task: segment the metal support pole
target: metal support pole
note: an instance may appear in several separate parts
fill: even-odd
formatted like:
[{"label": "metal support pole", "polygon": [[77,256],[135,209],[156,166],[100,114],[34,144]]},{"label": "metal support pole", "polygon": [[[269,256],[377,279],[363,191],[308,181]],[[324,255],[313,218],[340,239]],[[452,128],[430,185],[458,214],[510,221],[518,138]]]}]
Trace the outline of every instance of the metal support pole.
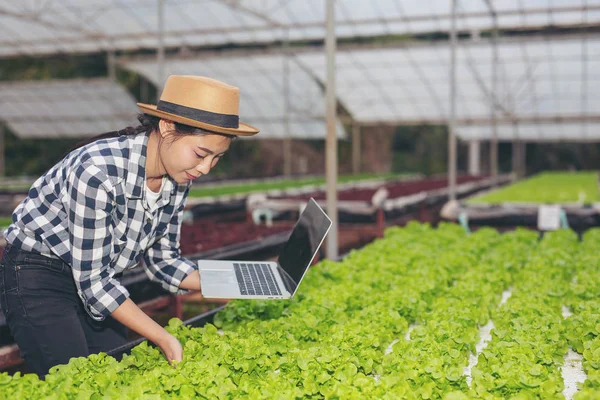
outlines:
[{"label": "metal support pole", "polygon": [[158,38],[157,59],[158,71],[157,80],[158,84],[157,89],[157,97],[156,101],[158,102],[162,93],[165,78],[164,73],[165,54],[164,43],[164,0],[158,0]]},{"label": "metal support pole", "polygon": [[520,143],[518,139],[516,139],[512,141],[512,161],[511,165],[512,169],[512,172],[518,176],[519,176],[519,143]]},{"label": "metal support pole", "polygon": [[518,145],[519,141],[518,128],[518,124],[513,122],[512,126],[513,130],[513,135],[514,137],[512,141],[512,154],[511,165],[512,173],[519,177],[519,154],[518,156],[519,149]]},{"label": "metal support pole", "polygon": [[4,123],[0,121],[0,177],[5,177],[5,140],[6,129]]},{"label": "metal support pole", "polygon": [[290,125],[289,121],[290,103],[290,77],[289,66],[290,62],[289,57],[289,43],[288,28],[284,29],[283,48],[283,81],[284,103],[284,121],[285,137],[283,141],[284,172],[284,175],[289,177],[292,173],[292,153],[291,149],[292,145],[292,141],[290,135]]},{"label": "metal support pole", "polygon": [[525,143],[520,140],[519,135],[518,123],[513,123],[513,127],[514,139],[512,143],[512,172],[518,177],[516,178],[521,178],[524,174],[523,170],[525,167],[524,155],[525,157],[524,149]]},{"label": "metal support pole", "polygon": [[112,49],[108,51],[107,56],[107,62],[108,76],[111,81],[116,82],[116,68],[115,51]]},{"label": "metal support pole", "polygon": [[[588,39],[587,16],[588,13],[587,8],[588,7],[587,0],[585,0],[584,3],[583,19],[583,23],[586,27],[584,30],[581,43],[582,47],[582,75],[581,98],[582,103],[581,110],[584,115],[588,115],[588,92],[589,88],[588,84]],[[584,122],[582,126],[583,132],[583,137],[587,137],[588,131],[588,123]]]},{"label": "metal support pole", "polygon": [[492,127],[492,139],[490,145],[490,165],[493,187],[495,187],[497,183],[498,167],[498,132],[496,110],[497,86],[498,51],[497,41],[498,35],[497,14],[492,10],[493,23],[492,40],[493,63],[492,61],[492,86],[490,104]]},{"label": "metal support pole", "polygon": [[[117,81],[116,76],[116,61],[114,48],[107,51],[107,69],[109,79],[114,83],[118,82]],[[116,122],[114,118],[110,118],[110,129],[115,130],[119,129]],[[111,97],[116,98],[117,94],[113,93]],[[114,89],[110,91],[114,92]]]},{"label": "metal support pole", "polygon": [[353,174],[359,174],[361,167],[361,128],[358,122],[354,122],[352,126],[352,158]]},{"label": "metal support pole", "polygon": [[451,54],[450,77],[450,115],[448,127],[449,131],[448,146],[448,180],[449,200],[456,200],[456,155],[457,145],[455,133],[456,107],[457,96],[456,95],[456,49],[457,43],[456,22],[457,0],[452,0],[452,7],[451,30],[450,34],[451,40]]},{"label": "metal support pole", "polygon": [[284,176],[289,177],[292,175],[292,140],[290,136],[283,138],[283,147],[284,169]]},{"label": "metal support pole", "polygon": [[519,157],[520,157],[519,164],[519,177],[522,178],[526,175],[526,144],[525,140],[520,142]]},{"label": "metal support pole", "polygon": [[143,76],[140,80],[140,98],[143,103],[147,103],[151,100],[149,98],[148,87],[148,82]]},{"label": "metal support pole", "polygon": [[332,221],[332,226],[329,232],[327,240],[327,257],[330,259],[336,259],[338,255],[338,224],[337,201],[337,146],[336,123],[336,104],[335,81],[335,56],[336,48],[335,25],[335,0],[327,0],[326,7],[326,36],[325,40],[326,54],[327,61],[326,62],[327,69],[326,76],[326,116],[327,126],[326,149],[326,196],[327,212]]},{"label": "metal support pole", "polygon": [[480,175],[481,171],[480,170],[480,150],[481,146],[479,140],[471,140],[469,143],[469,174],[473,176]]}]

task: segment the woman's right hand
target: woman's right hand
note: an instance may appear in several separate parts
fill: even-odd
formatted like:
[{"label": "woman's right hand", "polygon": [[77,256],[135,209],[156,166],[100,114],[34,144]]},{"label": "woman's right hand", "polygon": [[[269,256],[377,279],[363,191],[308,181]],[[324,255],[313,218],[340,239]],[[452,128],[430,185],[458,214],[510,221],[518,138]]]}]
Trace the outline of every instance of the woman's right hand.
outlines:
[{"label": "woman's right hand", "polygon": [[177,339],[147,315],[129,298],[118,307],[111,314],[115,319],[130,329],[147,338],[159,347],[162,351],[170,364],[174,365],[182,360],[183,348]]},{"label": "woman's right hand", "polygon": [[162,351],[170,364],[174,366],[182,360],[183,350],[181,343],[172,335],[165,331],[163,336],[158,340],[156,344]]}]

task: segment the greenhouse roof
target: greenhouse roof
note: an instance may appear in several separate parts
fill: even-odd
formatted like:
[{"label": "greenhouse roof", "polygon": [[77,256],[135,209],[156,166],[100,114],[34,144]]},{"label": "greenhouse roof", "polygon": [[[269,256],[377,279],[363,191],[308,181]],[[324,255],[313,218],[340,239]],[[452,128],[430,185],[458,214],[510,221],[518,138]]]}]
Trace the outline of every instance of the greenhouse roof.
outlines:
[{"label": "greenhouse roof", "polygon": [[[91,52],[114,49],[121,50],[156,49],[159,44],[159,0],[26,0],[16,1],[0,0],[0,25],[3,29],[0,45],[0,57],[41,54]],[[288,38],[292,40],[311,40],[325,38],[325,1],[321,0],[185,0],[171,1],[163,0],[164,45],[168,47],[188,47],[237,43],[268,43]],[[396,34],[408,34],[449,31],[451,24],[451,2],[447,0],[337,0],[336,5],[336,33],[339,38]],[[498,28],[535,28],[545,26],[571,26],[581,24],[597,24],[600,20],[600,0],[575,1],[571,0],[458,0],[457,29],[464,31],[487,30],[494,26],[493,12],[496,16]]]},{"label": "greenhouse roof", "polygon": [[[490,139],[492,134],[492,104],[496,105],[499,137],[506,141],[513,136],[530,140],[593,140],[594,124],[600,123],[600,38],[595,31],[586,29],[600,24],[600,0],[573,1],[569,0],[458,0],[457,28],[472,33],[469,39],[460,39],[457,48],[457,70],[456,133],[463,139]],[[325,136],[324,86],[326,73],[325,52],[319,47],[293,46],[289,74],[289,109],[286,105],[284,59],[281,46],[258,50],[247,49],[242,57],[237,51],[197,52],[188,47],[234,43],[270,43],[286,38],[293,40],[323,39],[325,9],[323,0],[236,0],[172,1],[162,0],[164,5],[165,46],[189,49],[165,61],[164,74],[193,74],[210,76],[240,87],[242,93],[241,118],[263,130],[261,137],[286,137],[286,114],[291,137],[320,138]],[[441,40],[432,42],[414,41],[362,45],[339,43],[336,58],[336,94],[341,105],[349,112],[351,120],[364,124],[447,124],[450,118],[450,42]],[[4,28],[0,44],[0,58],[26,54],[152,48],[158,47],[158,0],[82,0],[9,2],[0,0],[0,22]],[[336,5],[336,30],[337,38],[449,31],[451,19],[450,1],[445,0],[373,0],[337,0]],[[504,36],[495,43],[477,31],[495,27],[502,29],[541,29],[551,27],[578,28],[565,34]],[[159,87],[163,84],[154,58],[121,59],[120,64],[145,76]],[[497,64],[497,85],[494,91],[492,64]],[[28,132],[43,131],[29,123]],[[498,50],[498,62],[494,63],[493,48]],[[344,134],[338,123],[338,135]]]},{"label": "greenhouse roof", "polygon": [[[494,101],[498,109],[497,118],[514,122],[524,121],[533,122],[556,121],[558,116],[581,117],[597,115],[600,108],[600,38],[588,38],[585,51],[580,39],[553,41],[539,40],[499,41],[498,54],[496,95],[492,97],[492,51],[489,41],[463,42],[457,49],[457,97],[456,110],[457,120],[464,125],[488,124],[491,118],[490,104]],[[433,45],[411,47],[338,51],[336,58],[336,93],[355,119],[365,123],[383,121],[403,123],[445,123],[449,117],[449,104],[450,80],[449,76],[450,50],[447,45]],[[325,55],[318,53],[298,54],[298,60],[323,81],[325,77]]]},{"label": "greenhouse roof", "polygon": [[0,83],[0,117],[18,137],[25,139],[34,138],[58,138],[90,136],[138,124],[134,116],[138,111],[134,98],[121,86],[108,79],[93,79],[16,82]]},{"label": "greenhouse roof", "polygon": [[[497,108],[496,119],[501,126],[499,138],[507,140],[514,136],[523,140],[589,140],[598,138],[589,127],[600,122],[600,37],[593,36],[585,39],[570,37],[552,41],[539,37],[524,39],[500,39],[497,44],[498,56],[496,94],[492,95],[493,55],[491,41],[486,39],[462,41],[457,49],[457,100],[456,104],[457,134],[464,139],[491,139],[491,105],[494,101]],[[381,47],[365,46],[340,46],[336,55],[336,94],[354,121],[364,125],[385,123],[394,124],[446,124],[449,118],[450,82],[448,67],[450,63],[450,50],[446,43],[414,43]],[[242,55],[199,56],[167,60],[165,74],[197,74],[215,77],[240,87],[242,91],[241,116],[271,132],[270,124],[279,124],[285,114],[283,59],[282,54],[246,53]],[[308,132],[297,128],[308,122],[320,127],[320,135],[324,135],[324,117],[323,90],[326,73],[326,57],[320,50],[296,50],[290,65],[290,119],[293,133]],[[158,84],[156,58],[134,61],[121,61],[124,67],[138,72]],[[276,125],[273,132],[283,132],[281,125]]]}]

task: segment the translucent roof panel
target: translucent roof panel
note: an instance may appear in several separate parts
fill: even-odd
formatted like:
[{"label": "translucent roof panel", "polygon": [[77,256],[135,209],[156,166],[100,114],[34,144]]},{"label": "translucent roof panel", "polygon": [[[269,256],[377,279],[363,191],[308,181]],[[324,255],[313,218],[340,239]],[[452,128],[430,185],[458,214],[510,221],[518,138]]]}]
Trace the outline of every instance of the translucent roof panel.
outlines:
[{"label": "translucent roof panel", "polygon": [[[448,92],[443,86],[434,86],[437,81],[444,83],[447,77],[447,51],[437,52],[432,48],[425,52],[408,49],[369,49],[365,50],[339,51],[336,55],[336,91],[339,98],[355,119],[364,122],[412,120],[423,118],[442,118],[446,115]],[[297,59],[324,82],[326,78],[326,60],[323,53],[305,53],[297,55]],[[422,70],[426,66],[428,72]]]},{"label": "translucent roof panel", "polygon": [[[519,140],[523,141],[546,142],[564,141],[566,142],[589,141],[600,142],[600,123],[588,122],[590,123],[577,123],[555,124],[548,123],[536,124],[518,124],[514,126],[501,124],[497,128],[497,137],[499,141],[512,141]],[[490,140],[493,136],[493,131],[491,126],[459,126],[456,130],[457,136],[464,141],[477,140]]]},{"label": "translucent roof panel", "polygon": [[[128,50],[158,47],[158,0],[68,0],[54,1],[22,0],[18,1],[0,0],[0,25],[3,29],[0,41],[0,57],[24,54],[71,53],[115,49]],[[232,1],[210,0],[164,0],[165,45],[170,46],[189,46],[220,45],[228,43],[256,43],[277,41],[288,35],[291,40],[322,39],[325,35],[325,0],[244,0]],[[451,25],[451,2],[446,0],[336,0],[336,34],[341,38],[390,34],[407,34],[449,30]],[[600,0],[588,0],[584,2],[569,0],[491,0],[499,27],[504,28],[572,25],[582,23],[597,24],[600,20]],[[493,22],[485,0],[458,0],[457,28],[468,31],[492,28]]]},{"label": "translucent roof panel", "polygon": [[112,80],[101,79],[39,81],[0,83],[0,117],[19,138],[58,138],[90,136],[138,124],[135,117],[138,111],[134,98],[121,86]]},{"label": "translucent roof panel", "polygon": [[[256,139],[281,138],[286,136],[285,124],[286,104],[284,89],[284,57],[280,55],[250,55],[234,57],[206,57],[198,59],[170,59],[165,66],[165,75],[200,75],[217,79],[240,88],[240,120],[255,126],[261,130]],[[324,93],[316,81],[291,58],[288,62],[289,70],[289,137],[311,139],[324,138],[326,134]],[[123,62],[122,66],[143,75],[159,87],[157,63],[153,60]],[[344,129],[338,123],[338,137],[344,136]]]},{"label": "translucent roof panel", "polygon": [[[596,38],[551,41],[534,38],[520,41],[504,40],[498,43],[497,85],[496,95],[492,96],[492,74],[493,52],[489,41],[472,41],[461,44],[457,50],[457,89],[456,116],[459,123],[473,123],[484,124],[491,120],[491,103],[498,104],[497,118],[518,121],[547,120],[552,117],[563,116],[584,118],[600,114],[600,39]],[[402,123],[446,123],[449,117],[450,91],[449,65],[450,61],[450,49],[446,46],[435,44],[394,48],[340,50],[336,56],[336,90],[340,100],[357,120],[364,123],[384,121]],[[325,56],[321,53],[304,53],[297,55],[298,61],[322,81],[326,80]]]}]

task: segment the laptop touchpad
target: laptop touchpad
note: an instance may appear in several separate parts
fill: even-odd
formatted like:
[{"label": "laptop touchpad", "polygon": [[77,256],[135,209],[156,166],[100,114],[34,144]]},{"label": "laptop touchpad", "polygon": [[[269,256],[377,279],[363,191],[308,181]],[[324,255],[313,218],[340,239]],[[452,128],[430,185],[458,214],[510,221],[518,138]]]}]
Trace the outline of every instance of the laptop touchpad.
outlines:
[{"label": "laptop touchpad", "polygon": [[205,279],[207,283],[216,284],[229,284],[236,283],[235,273],[232,271],[223,270],[219,270],[201,269],[200,272],[200,276],[201,280]]}]

